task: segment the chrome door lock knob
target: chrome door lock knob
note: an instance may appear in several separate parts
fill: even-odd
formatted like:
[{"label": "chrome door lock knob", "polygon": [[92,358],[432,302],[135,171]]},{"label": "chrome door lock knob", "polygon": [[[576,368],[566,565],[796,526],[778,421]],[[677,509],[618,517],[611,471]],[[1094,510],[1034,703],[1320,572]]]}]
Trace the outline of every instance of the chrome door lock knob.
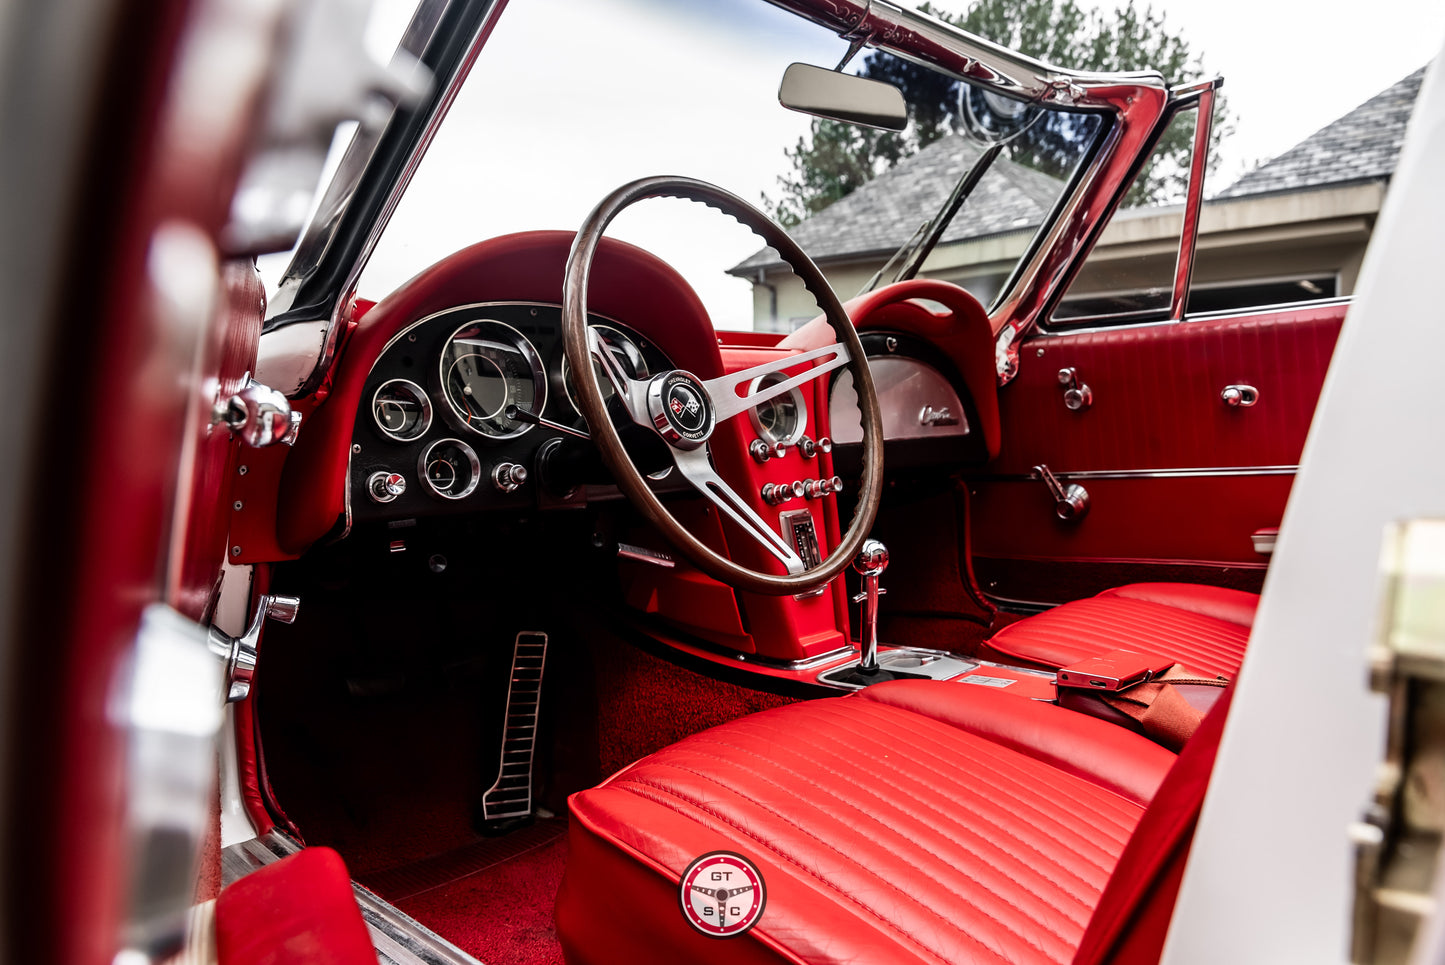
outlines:
[{"label": "chrome door lock knob", "polygon": [[1065,387],[1064,396],[1064,404],[1070,411],[1082,411],[1087,409],[1092,405],[1093,399],[1092,392],[1089,386],[1082,382],[1075,367],[1067,367],[1059,370],[1057,378],[1060,384]]},{"label": "chrome door lock knob", "polygon": [[860,623],[860,652],[859,670],[864,673],[875,674],[879,667],[877,660],[879,597],[886,592],[879,585],[882,573],[886,570],[889,558],[887,548],[880,540],[868,539],[863,544],[853,562],[853,567],[862,577],[863,591],[854,597],[854,602],[861,602],[863,606]]}]

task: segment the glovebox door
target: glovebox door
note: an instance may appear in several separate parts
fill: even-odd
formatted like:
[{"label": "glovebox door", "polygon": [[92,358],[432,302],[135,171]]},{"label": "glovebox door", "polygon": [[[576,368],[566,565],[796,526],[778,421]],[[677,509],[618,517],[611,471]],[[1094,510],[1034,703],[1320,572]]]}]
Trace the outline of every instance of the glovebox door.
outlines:
[{"label": "glovebox door", "polygon": [[[999,392],[1003,444],[998,458],[969,482],[975,568],[985,592],[1006,599],[1049,603],[1086,596],[1106,587],[1143,580],[1186,580],[1258,590],[1267,567],[1267,533],[1279,525],[1328,364],[1347,306],[1336,302],[1182,321],[1039,334],[1020,345],[1018,376]],[[1034,468],[1045,464],[1063,484],[1084,486],[1090,506],[1082,518],[1060,520],[1054,499]],[[1071,368],[1092,399],[1083,409],[1068,408],[1060,372]],[[1253,405],[1229,405],[1224,395],[1229,386],[1248,386],[1257,394]]]}]

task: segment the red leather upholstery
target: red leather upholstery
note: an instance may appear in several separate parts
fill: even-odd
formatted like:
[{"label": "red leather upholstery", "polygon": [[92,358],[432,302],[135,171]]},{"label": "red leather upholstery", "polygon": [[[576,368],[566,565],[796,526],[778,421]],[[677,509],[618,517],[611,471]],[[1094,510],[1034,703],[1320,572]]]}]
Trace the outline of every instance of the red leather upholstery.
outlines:
[{"label": "red leather upholstery", "polygon": [[229,885],[218,897],[216,911],[216,936],[219,965],[376,965],[378,960],[367,928],[353,895],[349,874],[340,856],[330,848],[311,847],[254,872]]},{"label": "red leather upholstery", "polygon": [[[557,904],[557,928],[569,962],[959,962],[1060,963],[1072,960],[1113,870],[1174,757],[1136,734],[1053,706],[946,682],[903,681],[876,685],[856,695],[801,703],[747,717],[693,736],[619,772],[601,786],[571,797],[570,859]],[[756,928],[724,942],[694,932],[679,911],[678,880],[693,858],[717,848],[738,852],[759,866],[767,887],[767,905]]]},{"label": "red leather upholstery", "polygon": [[1234,678],[1242,662],[1259,596],[1235,590],[1193,584],[1141,583],[1109,590],[1091,598],[1067,603],[1002,628],[986,643],[996,657],[1055,669],[1118,649],[1148,652],[1174,659],[1194,671]]}]

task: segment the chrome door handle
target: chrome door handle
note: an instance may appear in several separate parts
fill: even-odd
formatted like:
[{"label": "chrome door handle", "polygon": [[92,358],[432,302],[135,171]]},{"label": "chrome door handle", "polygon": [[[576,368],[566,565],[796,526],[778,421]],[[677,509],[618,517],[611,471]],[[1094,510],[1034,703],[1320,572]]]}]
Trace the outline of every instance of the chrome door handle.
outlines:
[{"label": "chrome door handle", "polygon": [[1245,384],[1232,384],[1226,386],[1221,394],[1221,400],[1229,407],[1250,407],[1257,403],[1259,396],[1258,390],[1253,386]]}]

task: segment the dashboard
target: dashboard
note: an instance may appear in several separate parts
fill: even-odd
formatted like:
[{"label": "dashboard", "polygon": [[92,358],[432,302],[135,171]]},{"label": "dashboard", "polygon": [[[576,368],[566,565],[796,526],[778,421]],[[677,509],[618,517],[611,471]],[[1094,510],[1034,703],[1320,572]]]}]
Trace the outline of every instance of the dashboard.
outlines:
[{"label": "dashboard", "polygon": [[[349,480],[353,517],[359,520],[519,507],[537,502],[559,505],[616,494],[592,455],[562,340],[560,305],[539,302],[485,302],[448,308],[411,323],[389,340],[367,378],[354,423]],[[654,342],[623,322],[593,314],[589,321],[626,375],[643,380],[677,366]],[[747,412],[754,436],[773,452],[801,443],[807,426],[809,406],[796,388]],[[655,490],[679,489],[664,453],[649,465]],[[613,388],[598,369],[604,401],[612,402]],[[780,373],[756,380],[764,386],[787,377]],[[618,412],[619,427],[629,421]]]},{"label": "dashboard", "polygon": [[[402,329],[385,345],[362,390],[352,443],[350,479],[353,515],[360,519],[514,507],[548,499],[566,503],[589,479],[548,479],[539,469],[546,455],[569,446],[558,458],[578,457],[588,429],[574,400],[575,390],[561,339],[561,306],[536,302],[489,302],[463,305],[434,313]],[[594,315],[589,318],[626,374],[639,380],[673,367],[672,360],[647,338],[622,322]],[[611,387],[602,379],[604,398],[611,398]],[[669,474],[659,468],[659,482]]]}]

